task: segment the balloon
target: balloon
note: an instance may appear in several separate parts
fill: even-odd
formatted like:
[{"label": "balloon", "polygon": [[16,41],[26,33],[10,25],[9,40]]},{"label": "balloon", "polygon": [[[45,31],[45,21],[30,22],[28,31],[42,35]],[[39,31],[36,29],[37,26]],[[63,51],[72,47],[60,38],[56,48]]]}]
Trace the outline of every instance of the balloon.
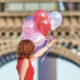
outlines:
[{"label": "balloon", "polygon": [[34,14],[33,20],[37,23],[39,20],[44,19],[48,19],[48,15],[47,15],[46,11],[42,10],[38,9],[40,10],[37,10]]},{"label": "balloon", "polygon": [[45,36],[47,36],[50,29],[50,25],[51,27],[49,19],[43,19],[45,20],[41,20],[37,23],[37,27],[40,32]]},{"label": "balloon", "polygon": [[25,21],[22,27],[23,32],[27,35],[28,39],[30,39],[30,37],[31,37],[33,33],[38,32],[38,30],[36,26],[33,21],[34,20],[30,20],[26,22]]},{"label": "balloon", "polygon": [[28,16],[25,20],[25,22],[33,19],[33,16]]},{"label": "balloon", "polygon": [[50,13],[49,17],[50,16],[51,28],[53,30],[54,30],[61,24],[62,20],[62,16],[59,12],[55,11],[51,13]]},{"label": "balloon", "polygon": [[45,39],[45,38],[40,32],[36,32],[31,36],[30,40],[32,40],[34,42],[35,46],[40,46],[44,43]]},{"label": "balloon", "polygon": [[57,28],[56,23],[54,19],[51,19],[50,23],[51,21],[51,29],[54,30]]},{"label": "balloon", "polygon": [[28,38],[23,31],[20,37],[21,40],[28,39]]},{"label": "balloon", "polygon": [[35,49],[34,53],[38,51],[40,49],[46,46],[47,42],[47,40],[45,40],[43,44],[44,45],[38,46],[36,46]]}]

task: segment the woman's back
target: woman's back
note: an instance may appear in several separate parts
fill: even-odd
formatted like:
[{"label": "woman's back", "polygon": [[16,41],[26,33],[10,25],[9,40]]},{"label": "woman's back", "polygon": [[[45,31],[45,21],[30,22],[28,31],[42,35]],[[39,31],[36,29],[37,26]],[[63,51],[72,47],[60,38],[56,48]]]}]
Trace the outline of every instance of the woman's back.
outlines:
[{"label": "woman's back", "polygon": [[[30,60],[31,59],[27,59],[29,60],[29,66],[26,72],[24,80],[33,80],[34,73],[34,69]],[[19,60],[18,58],[17,60],[17,64],[16,68],[18,73],[18,75],[20,75],[20,71],[21,65],[23,61],[25,58],[21,59]]]}]

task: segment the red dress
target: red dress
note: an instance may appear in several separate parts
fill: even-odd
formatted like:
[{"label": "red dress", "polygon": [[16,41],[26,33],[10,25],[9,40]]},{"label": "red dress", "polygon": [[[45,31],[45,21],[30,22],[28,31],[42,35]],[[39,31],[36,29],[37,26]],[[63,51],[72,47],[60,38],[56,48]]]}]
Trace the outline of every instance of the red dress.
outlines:
[{"label": "red dress", "polygon": [[[24,80],[33,80],[34,73],[34,69],[31,63],[30,59],[28,59],[29,61],[29,66],[26,72],[26,74]],[[20,74],[20,69],[22,62],[24,59],[24,58],[20,60],[17,59],[17,64],[16,68],[19,76]]]}]

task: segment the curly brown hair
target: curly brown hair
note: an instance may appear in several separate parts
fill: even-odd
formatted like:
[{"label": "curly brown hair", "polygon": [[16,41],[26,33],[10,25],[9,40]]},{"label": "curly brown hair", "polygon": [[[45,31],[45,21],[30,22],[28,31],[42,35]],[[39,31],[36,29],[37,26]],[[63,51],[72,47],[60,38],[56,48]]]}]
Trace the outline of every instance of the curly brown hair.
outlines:
[{"label": "curly brown hair", "polygon": [[34,43],[30,40],[21,40],[18,45],[17,50],[17,59],[28,58],[30,58],[31,57],[33,53],[35,48]]}]

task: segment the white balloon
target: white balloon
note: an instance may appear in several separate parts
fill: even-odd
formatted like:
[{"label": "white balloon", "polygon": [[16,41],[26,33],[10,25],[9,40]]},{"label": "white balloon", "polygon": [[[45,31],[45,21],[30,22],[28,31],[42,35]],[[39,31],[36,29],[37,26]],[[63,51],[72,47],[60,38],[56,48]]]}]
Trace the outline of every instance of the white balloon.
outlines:
[{"label": "white balloon", "polygon": [[54,30],[61,24],[62,20],[62,16],[59,12],[55,11],[51,13],[50,13],[49,17],[50,16],[51,28],[53,30]]}]

